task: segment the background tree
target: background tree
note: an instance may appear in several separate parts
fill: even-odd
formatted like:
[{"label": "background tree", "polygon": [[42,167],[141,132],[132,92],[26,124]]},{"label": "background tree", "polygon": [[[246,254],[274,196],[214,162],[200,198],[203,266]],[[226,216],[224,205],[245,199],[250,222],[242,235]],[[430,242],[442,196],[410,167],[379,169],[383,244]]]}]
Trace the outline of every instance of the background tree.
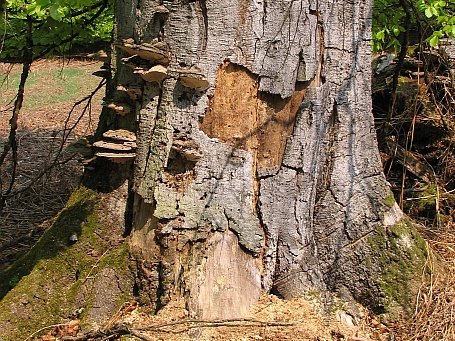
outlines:
[{"label": "background tree", "polygon": [[[96,1],[91,0],[85,1],[78,1],[68,0],[56,1],[40,0],[27,2],[12,0],[8,0],[0,5],[4,11],[0,19],[0,24],[2,28],[2,38],[0,46],[0,60],[11,62],[19,62],[23,64],[21,77],[10,120],[10,133],[7,141],[0,156],[0,167],[5,167],[6,161],[11,155],[11,174],[9,182],[4,184],[0,178],[0,213],[3,208],[7,199],[12,197],[19,191],[14,187],[16,178],[18,158],[18,148],[16,139],[18,122],[24,99],[25,88],[32,64],[35,60],[58,53],[63,53],[73,48],[75,44],[83,42],[85,45],[105,40],[110,36],[112,29],[112,23],[109,19],[112,15],[112,8],[108,0]],[[45,174],[45,170],[29,183],[31,184]],[[104,85],[100,83],[99,89]]]}]

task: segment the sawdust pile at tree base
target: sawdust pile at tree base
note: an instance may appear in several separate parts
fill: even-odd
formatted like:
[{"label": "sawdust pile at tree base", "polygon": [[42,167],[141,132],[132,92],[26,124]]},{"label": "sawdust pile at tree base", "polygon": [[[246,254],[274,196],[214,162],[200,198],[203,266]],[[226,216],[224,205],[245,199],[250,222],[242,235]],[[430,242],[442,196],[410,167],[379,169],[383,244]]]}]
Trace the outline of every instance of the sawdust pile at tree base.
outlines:
[{"label": "sawdust pile at tree base", "polygon": [[335,312],[318,313],[318,304],[314,304],[303,298],[288,300],[283,300],[273,295],[263,295],[257,304],[253,307],[251,315],[248,319],[214,321],[192,320],[188,318],[188,312],[183,306],[183,301],[169,304],[156,315],[149,314],[142,308],[137,309],[123,319],[123,322],[138,330],[150,340],[173,340],[177,341],[196,340],[282,340],[316,340],[320,341],[339,340],[364,341],[373,340],[387,340],[389,336],[389,330],[381,324],[365,310],[359,311],[361,318],[357,325],[349,325],[342,322],[343,318],[337,320]]}]

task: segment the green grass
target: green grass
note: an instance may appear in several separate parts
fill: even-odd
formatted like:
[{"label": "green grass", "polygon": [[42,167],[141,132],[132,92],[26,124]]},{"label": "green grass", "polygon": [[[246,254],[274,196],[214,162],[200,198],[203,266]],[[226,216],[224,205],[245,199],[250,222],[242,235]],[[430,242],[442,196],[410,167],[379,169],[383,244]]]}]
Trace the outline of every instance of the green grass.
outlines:
[{"label": "green grass", "polygon": [[[92,69],[68,67],[59,67],[55,64],[46,69],[40,68],[31,71],[27,80],[25,98],[23,109],[29,111],[39,110],[48,106],[63,103],[73,103],[90,92],[99,83],[100,79],[91,75]],[[8,80],[3,83],[6,75],[0,75],[0,84],[4,83],[0,88],[0,106],[6,106],[15,95],[20,79],[20,70],[16,70],[9,75]]]}]

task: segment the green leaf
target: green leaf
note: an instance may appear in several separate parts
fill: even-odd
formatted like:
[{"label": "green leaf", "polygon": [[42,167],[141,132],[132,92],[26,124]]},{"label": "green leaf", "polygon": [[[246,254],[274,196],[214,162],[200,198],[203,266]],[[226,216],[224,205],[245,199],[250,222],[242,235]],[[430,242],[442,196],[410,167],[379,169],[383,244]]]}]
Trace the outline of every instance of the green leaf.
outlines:
[{"label": "green leaf", "polygon": [[63,18],[62,17],[59,10],[59,6],[54,4],[49,8],[50,14],[51,17],[55,20],[59,21]]},{"label": "green leaf", "polygon": [[433,47],[437,46],[439,42],[439,37],[436,35],[434,35],[430,37],[429,42],[430,46]]},{"label": "green leaf", "polygon": [[446,2],[444,1],[438,1],[437,3],[440,8],[442,8],[446,6]]},{"label": "green leaf", "polygon": [[437,9],[434,7],[430,7],[431,11],[433,15],[434,16],[438,16],[438,14],[439,14]]}]

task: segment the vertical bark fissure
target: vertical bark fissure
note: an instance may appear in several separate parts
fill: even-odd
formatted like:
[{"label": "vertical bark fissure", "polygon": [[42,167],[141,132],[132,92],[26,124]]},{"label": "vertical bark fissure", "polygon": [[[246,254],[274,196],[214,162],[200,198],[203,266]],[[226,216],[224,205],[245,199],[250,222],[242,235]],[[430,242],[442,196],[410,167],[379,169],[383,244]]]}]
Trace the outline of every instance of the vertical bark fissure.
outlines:
[{"label": "vertical bark fissure", "polygon": [[[329,119],[327,136],[323,139],[327,140],[326,147],[322,151],[321,155],[325,155],[325,159],[323,167],[320,171],[321,173],[320,178],[316,180],[315,201],[316,212],[313,214],[317,215],[317,208],[320,204],[320,202],[325,194],[330,190],[332,173],[333,173],[335,153],[336,153],[337,143],[339,128],[339,122],[337,105],[336,101],[334,101]],[[333,198],[336,200],[336,197]]]},{"label": "vertical bark fissure", "polygon": [[198,0],[201,10],[203,18],[204,26],[204,33],[202,50],[205,51],[207,46],[208,34],[208,28],[209,24],[208,19],[208,13],[206,4],[206,0]]}]

